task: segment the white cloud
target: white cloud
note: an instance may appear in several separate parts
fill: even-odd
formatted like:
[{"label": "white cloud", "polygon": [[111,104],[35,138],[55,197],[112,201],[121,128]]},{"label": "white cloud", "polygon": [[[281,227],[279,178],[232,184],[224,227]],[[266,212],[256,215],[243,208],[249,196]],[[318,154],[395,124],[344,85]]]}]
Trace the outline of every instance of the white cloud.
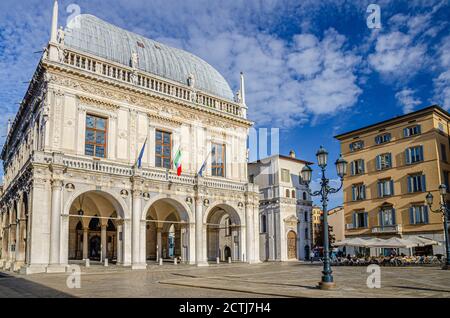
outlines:
[{"label": "white cloud", "polygon": [[405,114],[413,111],[416,106],[421,104],[422,103],[420,99],[418,99],[414,98],[415,91],[411,89],[407,88],[405,88],[395,94],[395,99],[396,97],[397,101],[402,107]]},{"label": "white cloud", "polygon": [[376,41],[375,52],[369,55],[368,58],[369,64],[389,81],[393,81],[412,78],[423,66],[426,60],[427,47],[422,44],[414,44],[414,40],[412,35],[407,34],[397,31],[391,33],[379,35]]},{"label": "white cloud", "polygon": [[444,37],[441,42],[437,53],[437,57],[439,64],[439,68],[442,72],[433,80],[434,88],[434,100],[438,103],[443,107],[448,110],[450,109],[450,52],[450,36]]}]

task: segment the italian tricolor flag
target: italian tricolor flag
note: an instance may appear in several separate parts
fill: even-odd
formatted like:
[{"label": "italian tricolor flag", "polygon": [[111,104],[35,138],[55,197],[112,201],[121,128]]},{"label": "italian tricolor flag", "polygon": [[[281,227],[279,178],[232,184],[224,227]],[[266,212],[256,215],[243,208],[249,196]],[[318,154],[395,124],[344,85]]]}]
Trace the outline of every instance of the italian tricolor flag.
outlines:
[{"label": "italian tricolor flag", "polygon": [[174,166],[176,167],[177,171],[177,175],[180,176],[182,172],[181,155],[182,157],[181,149],[178,149],[178,150],[175,155],[174,160]]}]

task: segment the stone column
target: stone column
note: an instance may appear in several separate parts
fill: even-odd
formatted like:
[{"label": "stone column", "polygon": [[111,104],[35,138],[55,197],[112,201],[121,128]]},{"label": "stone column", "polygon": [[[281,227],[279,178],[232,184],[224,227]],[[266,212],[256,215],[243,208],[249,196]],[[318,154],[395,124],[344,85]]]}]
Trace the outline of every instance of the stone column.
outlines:
[{"label": "stone column", "polygon": [[[60,265],[60,237],[61,215],[61,209],[62,187],[62,180],[53,180],[51,188],[52,190],[51,213],[50,236],[50,265]],[[60,271],[56,269],[56,267],[55,270]]]},{"label": "stone column", "polygon": [[259,208],[256,204],[252,204],[253,216],[253,222],[252,226],[254,234],[253,247],[253,262],[256,263],[260,263],[260,245],[259,224]]},{"label": "stone column", "polygon": [[246,233],[246,258],[248,263],[252,263],[253,259],[253,248],[252,250],[254,236],[253,235],[253,225],[252,214],[253,210],[249,204],[245,204],[245,215],[246,229],[245,227]]},{"label": "stone column", "polygon": [[101,227],[101,249],[102,257],[101,261],[104,261],[107,257],[107,241],[106,230],[107,226],[106,224],[102,224]]},{"label": "stone column", "polygon": [[16,240],[16,261],[23,264],[25,261],[25,239],[24,241],[25,235],[22,233],[26,232],[26,224],[25,219],[20,219],[17,221]]},{"label": "stone column", "polygon": [[157,254],[156,256],[158,262],[161,257],[162,257],[162,237],[161,228],[159,228],[159,224],[157,224],[158,227],[156,229],[157,233],[157,237],[156,254]]},{"label": "stone column", "polygon": [[141,220],[140,223],[140,255],[140,263],[145,264],[145,266],[147,261],[146,250],[146,225],[147,225],[145,220]]},{"label": "stone column", "polygon": [[180,234],[180,238],[181,256],[181,261],[183,264],[186,260],[186,251],[185,246],[186,242],[185,241],[186,229],[184,224],[181,225]]},{"label": "stone column", "polygon": [[88,251],[88,227],[84,227],[83,230],[83,259],[85,259],[89,258]]},{"label": "stone column", "polygon": [[195,242],[196,256],[196,262],[197,266],[209,266],[204,256],[206,254],[204,250],[205,245],[203,241],[203,228],[204,230],[203,221],[203,208],[202,199],[198,196],[195,201],[196,206],[195,213],[195,226],[196,238]]},{"label": "stone column", "polygon": [[123,237],[122,227],[122,223],[118,223],[117,226],[117,235],[116,239],[117,247],[117,264],[121,264],[123,263],[122,256],[122,245],[123,240],[122,235]]},{"label": "stone column", "polygon": [[141,190],[133,190],[133,194],[132,201],[133,199],[132,210],[132,269],[141,269],[146,267],[144,263],[143,265],[140,260],[140,233],[141,221],[140,223],[141,215]]}]

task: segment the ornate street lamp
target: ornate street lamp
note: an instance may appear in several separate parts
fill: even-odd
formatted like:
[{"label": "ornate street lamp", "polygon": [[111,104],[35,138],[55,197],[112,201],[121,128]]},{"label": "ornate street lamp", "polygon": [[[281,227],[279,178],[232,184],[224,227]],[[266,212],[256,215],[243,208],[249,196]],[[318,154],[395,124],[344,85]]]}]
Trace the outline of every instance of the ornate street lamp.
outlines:
[{"label": "ornate street lamp", "polygon": [[443,217],[444,235],[446,247],[446,258],[445,263],[442,268],[446,270],[450,268],[450,247],[448,221],[449,211],[445,197],[447,193],[447,188],[445,184],[441,184],[439,187],[439,191],[441,198],[438,209],[434,210],[431,207],[433,203],[433,196],[430,191],[426,196],[426,201],[429,208],[433,213],[442,213]]},{"label": "ornate street lamp", "polygon": [[328,197],[329,194],[337,193],[343,187],[343,179],[346,174],[347,166],[347,162],[340,156],[335,163],[337,173],[340,178],[341,183],[338,188],[333,188],[329,186],[329,179],[326,178],[325,173],[328,157],[328,152],[321,146],[316,154],[318,163],[322,173],[320,185],[322,190],[311,192],[309,186],[312,176],[312,169],[307,165],[304,166],[301,172],[302,181],[307,185],[307,190],[311,196],[321,196],[323,215],[323,223],[324,229],[323,234],[324,250],[323,275],[321,280],[319,283],[319,288],[324,289],[330,289],[335,287],[332,274],[329,251],[328,215],[327,211]]}]

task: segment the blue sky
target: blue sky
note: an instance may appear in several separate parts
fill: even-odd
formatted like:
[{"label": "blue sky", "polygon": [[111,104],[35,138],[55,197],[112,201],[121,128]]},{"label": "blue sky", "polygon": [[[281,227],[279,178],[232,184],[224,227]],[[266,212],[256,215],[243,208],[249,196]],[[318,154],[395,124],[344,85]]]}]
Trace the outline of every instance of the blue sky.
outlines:
[{"label": "blue sky", "polygon": [[[286,154],[293,148],[301,159],[315,161],[315,151],[323,144],[330,152],[330,161],[339,155],[339,144],[332,136],[436,103],[450,109],[450,1],[354,1],[224,0],[218,1],[204,0],[188,1],[163,0],[145,1],[141,0],[77,1],[60,1],[60,23],[64,25],[70,13],[65,12],[69,4],[77,4],[83,13],[90,13],[119,26],[167,44],[187,50],[203,58],[222,73],[236,92],[238,87],[239,71],[246,73],[247,103],[249,107],[249,116],[259,127],[280,128],[280,152]],[[6,133],[7,118],[14,116],[24,92],[38,62],[40,55],[33,52],[40,51],[49,39],[52,0],[2,0],[0,4],[0,110],[1,144]],[[381,7],[381,29],[368,29],[366,8],[372,2]],[[338,194],[332,198],[330,206],[340,204],[342,197]]]}]

